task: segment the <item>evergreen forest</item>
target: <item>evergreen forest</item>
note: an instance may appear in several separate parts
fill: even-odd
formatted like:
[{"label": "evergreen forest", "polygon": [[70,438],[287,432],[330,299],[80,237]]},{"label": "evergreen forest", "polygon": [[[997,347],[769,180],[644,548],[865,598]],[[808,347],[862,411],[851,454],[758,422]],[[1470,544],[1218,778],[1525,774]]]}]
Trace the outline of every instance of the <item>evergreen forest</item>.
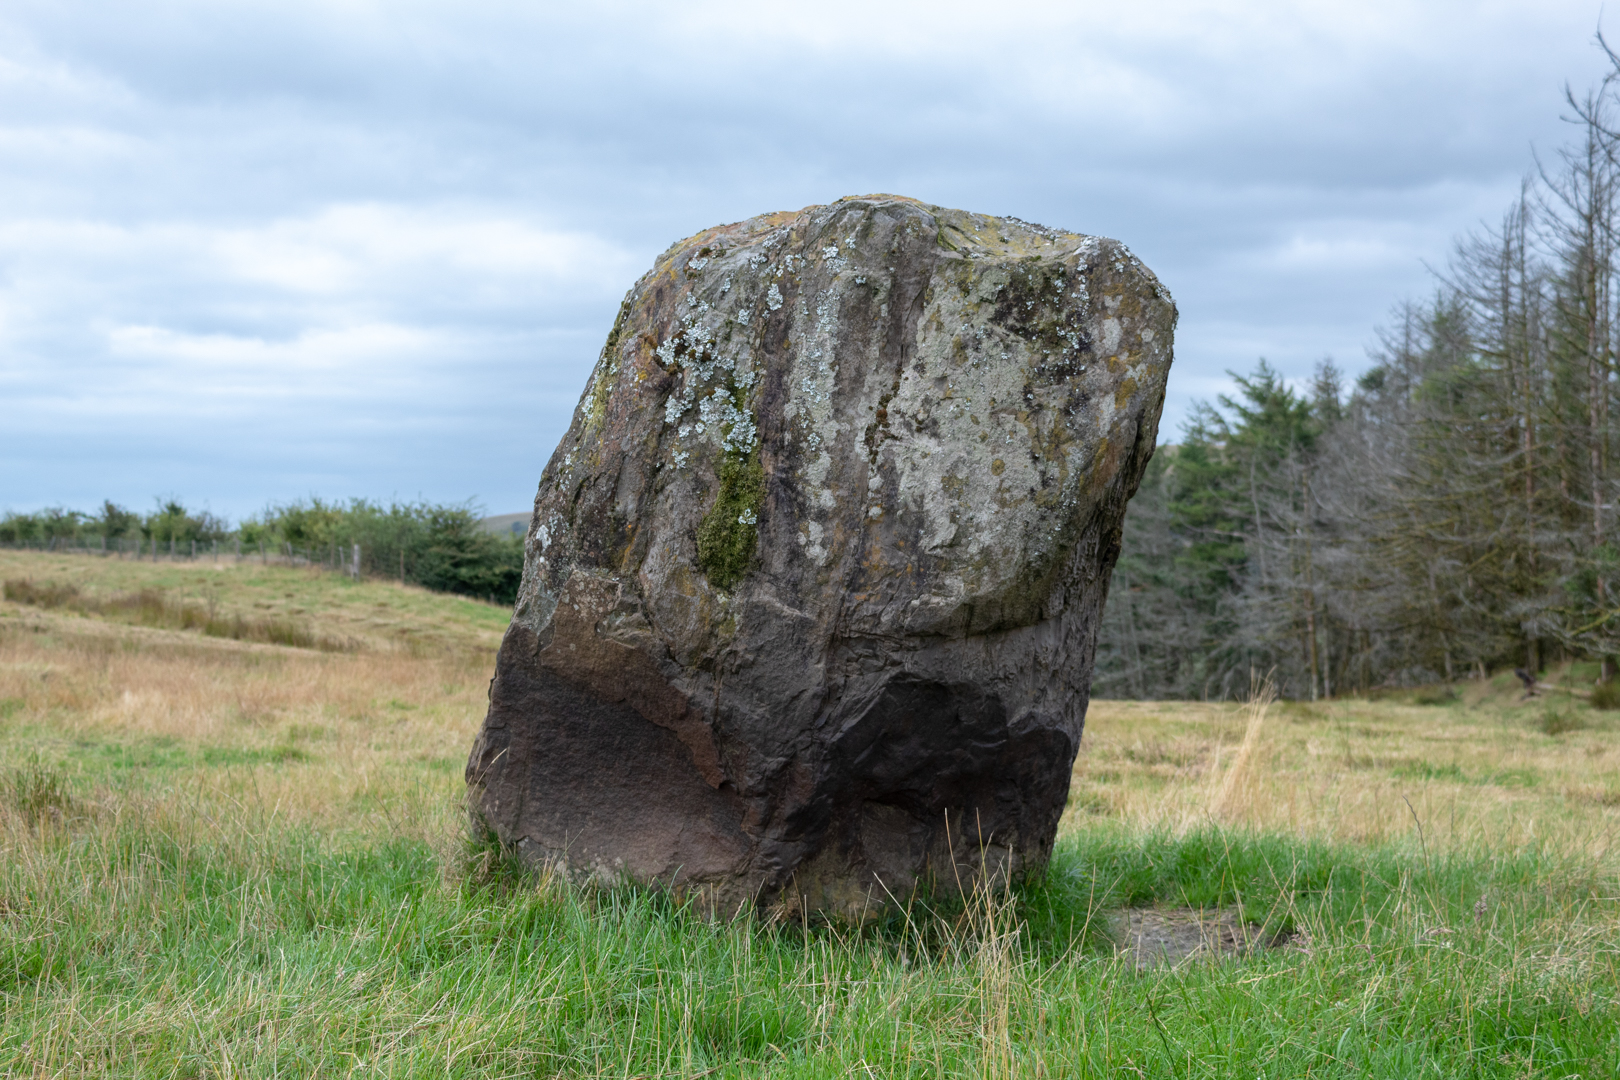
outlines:
[{"label": "evergreen forest", "polygon": [[1616,538],[1617,350],[1620,346],[1620,57],[1600,41],[1613,66],[1609,78],[1586,96],[1565,92],[1572,140],[1537,166],[1499,219],[1458,240],[1429,297],[1402,303],[1378,335],[1371,366],[1350,384],[1325,360],[1308,386],[1291,385],[1265,362],[1235,379],[1236,393],[1196,407],[1175,445],[1160,445],[1129,511],[1100,641],[1094,694],[1101,697],[1225,699],[1247,693],[1253,676],[1271,675],[1283,695],[1302,699],[1469,677],[1509,667],[1535,673],[1566,658],[1593,661],[1606,682],[1620,653],[1620,538]]}]

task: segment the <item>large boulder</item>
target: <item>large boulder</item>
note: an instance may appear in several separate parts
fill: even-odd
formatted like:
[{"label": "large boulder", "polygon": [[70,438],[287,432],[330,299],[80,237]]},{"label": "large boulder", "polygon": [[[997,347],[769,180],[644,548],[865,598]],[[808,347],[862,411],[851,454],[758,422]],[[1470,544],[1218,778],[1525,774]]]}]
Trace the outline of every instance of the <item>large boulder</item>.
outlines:
[{"label": "large boulder", "polygon": [[923,888],[958,890],[981,877],[1018,878],[1045,865],[1062,812],[1087,706],[1096,635],[1126,508],[1154,446],[1177,315],[1166,289],[1120,242],[872,195],[714,228],[672,246],[627,295],[571,423],[540,479],[515,617],[499,652],[487,716],[466,770],[475,818],[524,858],[598,880],[659,883],[723,913],[754,905],[779,913],[858,917]]}]

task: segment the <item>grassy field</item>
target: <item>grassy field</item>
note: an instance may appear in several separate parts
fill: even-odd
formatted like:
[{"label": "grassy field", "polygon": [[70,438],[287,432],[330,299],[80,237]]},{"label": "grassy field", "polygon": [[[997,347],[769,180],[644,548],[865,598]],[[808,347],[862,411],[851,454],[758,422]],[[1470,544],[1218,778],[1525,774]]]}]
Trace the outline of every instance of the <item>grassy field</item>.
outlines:
[{"label": "grassy field", "polygon": [[[275,566],[147,563],[0,552],[0,579],[77,588],[74,602],[0,602],[0,1076],[828,1076],[1620,1077],[1620,718],[1556,692],[1523,702],[1511,676],[1459,689],[1263,709],[1183,703],[1094,703],[1056,856],[1045,880],[946,912],[915,911],[862,930],[704,923],[656,894],[586,893],[523,875],[464,841],[461,768],[479,719],[505,610],[393,585]],[[1114,942],[1143,917],[1222,911],[1260,945],[1251,952],[1142,968]],[[295,648],[171,627],[186,607],[302,626],[326,648]],[[162,605],[119,606],[144,589]]]}]

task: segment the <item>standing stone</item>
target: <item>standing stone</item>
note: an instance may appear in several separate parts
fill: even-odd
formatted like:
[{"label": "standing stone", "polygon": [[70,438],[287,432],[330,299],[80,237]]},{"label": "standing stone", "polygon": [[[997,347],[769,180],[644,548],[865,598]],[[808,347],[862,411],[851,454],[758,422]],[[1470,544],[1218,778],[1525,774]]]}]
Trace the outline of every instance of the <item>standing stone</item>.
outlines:
[{"label": "standing stone", "polygon": [[499,652],[488,714],[466,769],[475,819],[530,862],[560,865],[575,877],[663,884],[721,913],[755,905],[781,914],[859,917],[919,888],[953,891],[987,875],[1012,880],[1042,869],[1050,854],[1087,708],[1096,636],[1126,508],[1154,446],[1177,313],[1160,282],[1119,242],[881,196],[859,197],[711,229],[671,247],[627,295],[575,414],[540,480],[515,616]]}]

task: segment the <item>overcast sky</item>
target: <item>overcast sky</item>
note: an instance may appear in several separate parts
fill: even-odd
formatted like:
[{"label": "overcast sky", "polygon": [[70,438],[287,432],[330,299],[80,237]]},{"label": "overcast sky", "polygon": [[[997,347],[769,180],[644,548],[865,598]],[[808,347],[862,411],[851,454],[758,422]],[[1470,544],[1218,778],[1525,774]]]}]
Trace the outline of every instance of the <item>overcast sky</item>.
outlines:
[{"label": "overcast sky", "polygon": [[1594,85],[1606,63],[1593,43],[1598,2],[1020,3],[594,3],[5,0],[0,26],[0,508],[96,507],[106,497],[143,510],[162,494],[236,518],[300,495],[477,501],[493,513],[527,509],[624,292],[669,243],[711,225],[877,190],[1122,239],[1170,286],[1181,312],[1163,441],[1174,441],[1190,402],[1218,394],[1261,356],[1301,380],[1327,354],[1354,373],[1392,304],[1427,292],[1457,233],[1498,218],[1534,161],[1566,140],[1561,89]]}]

